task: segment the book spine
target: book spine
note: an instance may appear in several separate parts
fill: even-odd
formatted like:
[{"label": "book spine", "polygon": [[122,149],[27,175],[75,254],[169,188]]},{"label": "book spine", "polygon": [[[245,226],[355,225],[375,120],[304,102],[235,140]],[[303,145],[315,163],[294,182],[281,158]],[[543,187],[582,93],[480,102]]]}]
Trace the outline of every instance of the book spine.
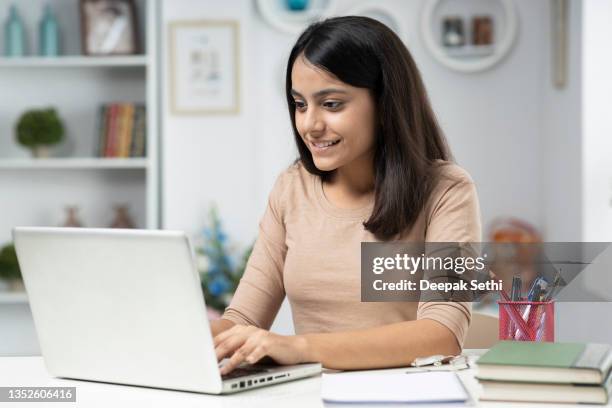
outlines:
[{"label": "book spine", "polygon": [[133,120],[131,132],[131,136],[130,151],[129,153],[130,157],[138,157],[136,153],[138,132],[137,131],[139,125],[140,115],[140,105],[134,105]]},{"label": "book spine", "polygon": [[146,109],[144,105],[139,105],[138,110],[137,119],[135,125],[134,155],[134,157],[145,157],[146,137]]},{"label": "book spine", "polygon": [[114,157],[114,153],[115,149],[117,133],[117,104],[111,104],[109,108],[108,117],[108,123],[107,140],[105,152],[105,157]]},{"label": "book spine", "polygon": [[125,149],[125,144],[126,140],[125,133],[127,123],[126,119],[127,115],[127,105],[123,103],[119,105],[118,123],[117,138],[117,145],[115,155],[117,157],[124,157],[123,153]]},{"label": "book spine", "polygon": [[98,141],[97,150],[95,156],[100,157],[104,157],[106,144],[108,123],[107,122],[108,111],[107,106],[103,105],[99,107],[98,116]]},{"label": "book spine", "polygon": [[122,142],[121,154],[120,156],[124,158],[130,157],[130,149],[131,143],[133,122],[134,116],[134,104],[124,104],[123,117]]}]

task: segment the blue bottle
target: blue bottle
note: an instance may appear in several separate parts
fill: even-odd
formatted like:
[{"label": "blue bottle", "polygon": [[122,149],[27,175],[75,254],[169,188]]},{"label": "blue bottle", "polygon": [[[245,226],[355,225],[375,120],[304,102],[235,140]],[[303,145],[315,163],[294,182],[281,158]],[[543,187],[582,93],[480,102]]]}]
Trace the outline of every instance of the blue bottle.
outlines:
[{"label": "blue bottle", "polygon": [[51,8],[50,4],[46,4],[45,7],[43,16],[39,23],[39,54],[42,56],[58,56],[60,52],[59,26],[56,18]]},{"label": "blue bottle", "polygon": [[10,8],[9,16],[5,24],[5,56],[24,56],[26,52],[25,48],[25,34],[23,22],[18,14],[16,6],[13,4]]}]

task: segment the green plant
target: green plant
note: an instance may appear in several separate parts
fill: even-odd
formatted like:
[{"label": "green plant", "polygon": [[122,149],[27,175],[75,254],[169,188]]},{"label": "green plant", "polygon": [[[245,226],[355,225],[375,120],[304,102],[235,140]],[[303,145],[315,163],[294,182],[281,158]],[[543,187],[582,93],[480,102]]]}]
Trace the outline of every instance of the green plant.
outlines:
[{"label": "green plant", "polygon": [[252,245],[239,256],[235,255],[236,250],[231,249],[227,242],[227,238],[215,207],[212,207],[209,214],[209,222],[203,232],[203,244],[195,249],[199,262],[199,271],[203,290],[207,306],[221,312],[228,306],[243,274],[252,250]]},{"label": "green plant", "polygon": [[0,279],[12,280],[13,279],[21,279],[21,274],[16,253],[15,248],[13,244],[10,244],[3,247],[0,251]]},{"label": "green plant", "polygon": [[62,139],[64,135],[64,127],[61,120],[53,108],[48,109],[32,110],[27,111],[21,115],[17,123],[16,129],[17,139],[20,144],[27,147],[34,147],[42,145],[50,145],[59,143]]}]

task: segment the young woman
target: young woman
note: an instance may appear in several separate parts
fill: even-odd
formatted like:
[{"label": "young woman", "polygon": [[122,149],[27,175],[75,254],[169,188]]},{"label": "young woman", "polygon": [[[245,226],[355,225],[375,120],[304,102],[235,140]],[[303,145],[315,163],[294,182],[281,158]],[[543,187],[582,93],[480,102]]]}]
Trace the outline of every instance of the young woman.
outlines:
[{"label": "young woman", "polygon": [[[370,241],[479,242],[481,238],[478,201],[474,184],[466,172],[450,162],[450,154],[431,108],[418,70],[407,48],[390,29],[375,20],[363,17],[337,17],[313,24],[300,36],[292,50],[287,66],[286,93],[299,159],[277,179],[260,226],[260,233],[243,277],[231,303],[220,320],[211,323],[218,358],[230,358],[220,371],[225,374],[243,362],[254,363],[267,356],[282,364],[320,362],[326,367],[338,369],[365,369],[408,365],[418,356],[459,354],[471,317],[470,304],[453,302],[360,302],[360,243]],[[282,336],[268,331],[285,296],[290,300],[296,335]]]}]

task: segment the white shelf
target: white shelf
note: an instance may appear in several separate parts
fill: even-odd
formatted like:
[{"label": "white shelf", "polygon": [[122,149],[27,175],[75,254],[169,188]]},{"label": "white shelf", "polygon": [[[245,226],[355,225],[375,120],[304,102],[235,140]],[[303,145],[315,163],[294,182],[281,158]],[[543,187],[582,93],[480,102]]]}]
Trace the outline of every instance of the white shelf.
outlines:
[{"label": "white shelf", "polygon": [[147,64],[147,56],[143,55],[136,55],[132,56],[70,56],[48,57],[40,57],[36,56],[28,57],[0,57],[0,68],[38,68],[61,67],[145,67]]},{"label": "white shelf", "polygon": [[44,159],[0,159],[0,170],[29,169],[121,169],[146,169],[148,165],[148,158],[46,158]]},{"label": "white shelf", "polygon": [[17,304],[28,303],[28,298],[26,292],[0,292],[0,305],[5,304]]}]

